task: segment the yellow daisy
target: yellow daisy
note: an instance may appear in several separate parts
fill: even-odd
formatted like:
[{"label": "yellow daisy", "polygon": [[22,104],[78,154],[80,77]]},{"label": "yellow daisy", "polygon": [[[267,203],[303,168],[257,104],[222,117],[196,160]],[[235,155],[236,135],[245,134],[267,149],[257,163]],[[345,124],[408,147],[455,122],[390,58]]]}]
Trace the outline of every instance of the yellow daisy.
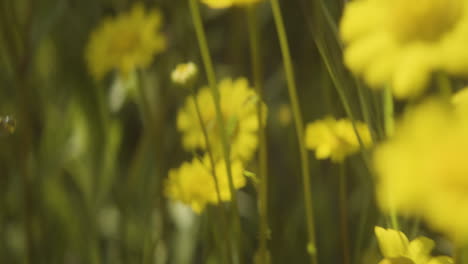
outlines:
[{"label": "yellow daisy", "polygon": [[408,112],[404,118],[396,126],[396,130],[393,137],[376,148],[374,155],[374,166],[377,178],[377,195],[380,206],[387,211],[396,210],[404,214],[420,216],[428,222],[435,229],[443,232],[455,240],[468,240],[468,176],[468,111],[464,108],[454,107],[448,104],[432,100],[424,103]]},{"label": "yellow daisy", "polygon": [[164,50],[166,46],[166,38],[159,32],[162,22],[162,17],[159,11],[154,9],[146,13],[143,4],[136,4],[129,12],[121,14],[114,18],[108,18],[104,19],[100,26],[92,32],[86,49],[85,56],[88,66],[90,72],[96,80],[100,80],[109,72],[116,69],[124,76],[126,76],[135,69],[148,67],[152,61],[154,56]]},{"label": "yellow daisy", "polygon": [[201,0],[202,2],[212,8],[216,8],[217,9],[222,8],[226,8],[230,7],[234,5],[245,6],[245,5],[254,4],[259,2],[263,0]]},{"label": "yellow daisy", "polygon": [[[258,98],[254,90],[249,87],[247,80],[243,78],[236,79],[238,80],[224,79],[219,84],[221,110],[226,128],[231,149],[231,154],[233,158],[239,158],[244,161],[249,160],[256,150],[258,142],[258,119],[256,106],[258,101]],[[192,98],[188,98],[184,106],[179,112],[177,118],[177,124],[178,130],[182,132],[182,142],[185,149],[190,151],[196,149],[206,149],[206,146],[204,137]],[[215,108],[210,89],[207,87],[202,87],[196,96],[200,109],[202,120],[207,130],[208,137],[215,156],[220,156],[222,152],[222,144],[219,134]],[[264,110],[266,114],[266,106]]]},{"label": "yellow daisy", "polygon": [[[343,119],[337,120],[332,117],[326,117],[325,119],[316,121],[308,124],[306,128],[305,139],[307,148],[316,151],[316,159],[325,159],[329,158],[335,162],[342,162],[344,158],[360,150],[360,143],[350,120]],[[372,141],[369,129],[368,129],[367,125],[361,122],[357,122],[355,125],[364,146],[369,146]]]},{"label": "yellow daisy", "polygon": [[[195,158],[190,162],[184,162],[179,168],[170,170],[168,178],[165,183],[165,194],[168,198],[179,201],[190,206],[195,212],[199,213],[203,211],[207,204],[218,204],[218,198],[215,183],[211,171],[210,163],[208,158],[204,156],[203,161]],[[231,193],[229,188],[229,184],[224,161],[220,160],[216,165],[216,173],[220,194],[221,201],[227,201],[231,200]],[[246,180],[243,174],[243,168],[242,164],[238,159],[231,162],[232,168],[233,184],[236,189],[242,188],[246,184]]]},{"label": "yellow daisy", "polygon": [[420,94],[428,84],[432,73],[438,71],[450,74],[464,76],[468,75],[468,50],[466,46],[468,39],[468,0],[462,0],[355,0],[349,2],[345,9],[340,28],[341,37],[345,45],[344,57],[345,63],[353,73],[362,77],[371,87],[379,88],[389,84],[397,98],[406,98]]},{"label": "yellow daisy", "polygon": [[376,235],[381,252],[384,258],[379,264],[452,264],[453,260],[451,257],[445,256],[432,257],[430,254],[435,245],[434,241],[426,237],[421,236],[411,241],[409,241],[405,234],[399,231],[391,229],[386,229],[376,226],[374,230]]}]

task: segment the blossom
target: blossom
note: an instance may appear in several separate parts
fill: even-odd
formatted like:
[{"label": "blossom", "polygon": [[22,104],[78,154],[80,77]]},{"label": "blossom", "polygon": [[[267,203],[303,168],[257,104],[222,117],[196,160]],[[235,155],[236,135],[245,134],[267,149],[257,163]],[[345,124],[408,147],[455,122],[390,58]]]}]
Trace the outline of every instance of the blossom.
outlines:
[{"label": "blossom", "polygon": [[463,240],[468,239],[468,195],[466,191],[468,187],[468,163],[466,159],[468,155],[468,112],[461,108],[455,107],[447,102],[440,102],[433,99],[425,102],[408,111],[404,117],[396,124],[394,136],[377,147],[374,153],[373,163],[377,179],[377,196],[380,207],[387,211],[395,210],[401,213],[421,217],[433,228],[446,234],[454,240]]},{"label": "blossom", "polygon": [[[257,111],[257,106],[258,98],[254,90],[249,87],[247,80],[243,78],[236,79],[238,80],[224,79],[218,85],[220,96],[220,105],[226,131],[228,135],[228,142],[230,146],[232,158],[239,158],[244,161],[249,160],[256,150],[258,143],[258,137],[257,133],[259,126]],[[188,98],[183,108],[178,112],[177,121],[177,129],[182,132],[182,142],[185,149],[190,151],[197,149],[206,149],[206,143],[194,103],[192,98]],[[214,102],[210,89],[207,87],[202,87],[196,95],[196,99],[200,107],[200,112],[203,123],[206,128],[211,148],[215,156],[220,156],[222,152],[222,142],[220,137]],[[264,106],[264,112],[263,117],[266,117],[266,107]]]},{"label": "blossom", "polygon": [[162,22],[162,17],[159,11],[154,9],[146,13],[143,4],[136,4],[129,12],[123,13],[114,18],[106,18],[99,27],[92,32],[86,49],[85,56],[88,66],[90,72],[96,80],[100,80],[109,72],[116,69],[124,76],[137,68],[147,68],[152,61],[154,56],[164,50],[166,46],[166,37],[159,32]]},{"label": "blossom", "polygon": [[[190,162],[184,162],[179,168],[170,170],[168,178],[165,183],[165,187],[164,191],[166,196],[174,200],[177,200],[190,206],[195,212],[199,213],[203,211],[207,204],[218,204],[218,197],[210,163],[208,157],[205,156],[202,160],[195,158]],[[221,201],[227,201],[231,200],[231,195],[225,163],[221,160],[215,164],[215,170],[218,183]],[[236,190],[246,185],[246,180],[243,174],[243,168],[242,163],[238,160],[233,160],[231,164],[233,183]]]},{"label": "blossom", "polygon": [[234,5],[245,6],[245,5],[254,4],[259,2],[263,0],[201,0],[203,3],[207,5],[211,8],[218,8],[216,9],[222,8],[226,8],[230,7]]},{"label": "blossom", "polygon": [[468,51],[465,46],[468,41],[468,0],[416,0],[412,1],[400,0],[355,0],[349,2],[345,9],[340,28],[340,35],[345,45],[344,60],[348,68],[355,74],[362,77],[371,87],[378,88],[388,85],[392,88],[394,95],[399,98],[405,98],[419,95],[428,85],[432,73],[439,71],[452,75],[463,76],[468,76]]},{"label": "blossom", "polygon": [[402,264],[406,263],[411,264],[449,264],[453,263],[453,259],[451,257],[445,256],[432,257],[430,254],[435,245],[434,241],[426,237],[421,236],[411,241],[409,241],[405,234],[399,231],[391,229],[386,229],[376,226],[374,230],[376,235],[381,252],[384,258],[379,264],[397,264],[401,263]]},{"label": "blossom", "polygon": [[191,62],[186,63],[177,65],[175,69],[172,71],[171,76],[172,81],[177,84],[184,85],[185,85],[193,80],[196,76],[198,72],[197,66],[192,62]]},{"label": "blossom", "polygon": [[[337,120],[332,117],[328,117],[308,124],[306,128],[306,136],[305,134],[306,147],[316,151],[316,159],[325,159],[329,158],[335,162],[339,162],[343,161],[345,157],[359,151],[360,147],[359,139],[356,134],[351,121],[346,119]],[[369,146],[372,141],[368,126],[364,123],[360,122],[356,122],[355,126],[364,146]]]}]

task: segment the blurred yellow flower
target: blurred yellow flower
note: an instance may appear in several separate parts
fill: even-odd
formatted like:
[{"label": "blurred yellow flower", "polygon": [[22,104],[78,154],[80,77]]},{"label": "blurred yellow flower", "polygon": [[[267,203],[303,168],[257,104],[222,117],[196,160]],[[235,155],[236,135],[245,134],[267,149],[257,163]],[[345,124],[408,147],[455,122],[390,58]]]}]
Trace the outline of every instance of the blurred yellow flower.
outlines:
[{"label": "blurred yellow flower", "polygon": [[[360,150],[360,144],[352,123],[350,120],[344,119],[337,120],[332,117],[326,117],[325,119],[316,121],[308,124],[306,128],[306,132],[305,139],[307,148],[316,151],[316,159],[325,159],[329,158],[335,162],[342,162],[344,158]],[[367,125],[361,122],[356,122],[356,129],[365,147],[371,146],[372,141],[370,133]]]},{"label": "blurred yellow flower", "polygon": [[[220,92],[220,100],[221,110],[228,135],[232,158],[239,158],[244,161],[249,160],[256,150],[258,142],[258,118],[256,105],[259,100],[254,90],[249,88],[247,80],[242,77],[234,81],[230,79],[224,79],[218,84]],[[206,149],[205,141],[202,130],[192,98],[188,98],[184,106],[179,112],[177,118],[177,129],[183,133],[182,142],[185,150]],[[220,156],[222,152],[222,143],[219,135],[214,102],[209,87],[202,87],[196,96],[200,109],[202,120],[207,130],[209,141],[215,156]],[[266,107],[264,107],[265,116],[266,116]]]},{"label": "blurred yellow flower", "polygon": [[232,6],[235,5],[243,6],[260,2],[261,0],[201,0],[202,2],[212,8],[217,8],[215,9],[222,8],[227,8]]},{"label": "blurred yellow flower", "polygon": [[162,17],[159,11],[154,9],[146,13],[143,4],[136,4],[129,12],[121,14],[114,18],[106,18],[99,27],[92,32],[86,50],[85,56],[88,66],[90,72],[96,80],[100,80],[109,72],[116,69],[124,76],[137,68],[147,68],[152,61],[154,56],[164,50],[166,46],[166,37],[159,32],[162,22]]},{"label": "blurred yellow flower", "polygon": [[187,62],[189,63],[178,64],[171,74],[171,78],[174,83],[181,85],[185,85],[189,83],[195,79],[197,75],[198,71],[197,65],[192,62]]},{"label": "blurred yellow flower", "polygon": [[376,226],[374,230],[376,235],[381,252],[384,258],[383,260],[378,263],[383,264],[449,264],[453,263],[453,259],[451,257],[445,256],[432,257],[430,254],[435,245],[434,241],[426,237],[421,236],[411,241],[409,241],[405,234],[399,231],[391,229],[386,229]]},{"label": "blurred yellow flower", "polygon": [[397,124],[395,134],[392,138],[377,147],[374,153],[374,166],[377,178],[377,195],[380,206],[387,211],[396,210],[404,214],[414,215],[422,217],[435,229],[444,232],[453,239],[468,239],[468,161],[468,111],[460,111],[451,104],[430,100],[407,112],[406,116]]},{"label": "blurred yellow flower", "polygon": [[456,75],[468,76],[468,50],[465,45],[468,41],[468,0],[415,0],[411,1],[401,0],[355,0],[349,2],[345,9],[340,28],[340,34],[345,46],[344,59],[347,66],[357,75],[362,76],[371,87],[380,88],[386,85],[390,85],[395,96],[399,98],[405,98],[418,95],[428,85],[432,73],[438,71]]},{"label": "blurred yellow flower", "polygon": [[[203,161],[195,158],[190,162],[184,162],[179,168],[170,170],[168,178],[165,183],[165,187],[164,191],[166,196],[171,199],[179,201],[190,206],[195,212],[199,213],[203,211],[207,204],[218,204],[218,198],[215,183],[212,174],[211,165],[208,158],[204,156]],[[226,167],[224,161],[219,161],[216,165],[216,173],[220,194],[221,201],[229,201],[231,198],[231,193],[229,188],[228,179],[226,172]],[[246,180],[243,174],[243,168],[242,163],[238,160],[233,160],[231,164],[232,168],[233,184],[236,189],[239,189],[246,185]]]}]

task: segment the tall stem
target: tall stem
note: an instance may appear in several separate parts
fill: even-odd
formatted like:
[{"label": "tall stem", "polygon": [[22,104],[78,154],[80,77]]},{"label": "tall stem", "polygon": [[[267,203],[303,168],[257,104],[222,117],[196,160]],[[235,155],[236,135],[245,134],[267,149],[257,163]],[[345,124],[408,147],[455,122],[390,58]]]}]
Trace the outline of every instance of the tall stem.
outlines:
[{"label": "tall stem", "polygon": [[216,120],[218,124],[219,134],[221,139],[223,156],[226,166],[229,186],[231,194],[232,211],[234,215],[234,236],[236,239],[236,244],[240,247],[238,236],[240,235],[240,219],[237,202],[237,197],[233,181],[230,156],[230,150],[227,138],[226,131],[221,109],[220,100],[220,95],[212,62],[200,13],[198,0],[189,0],[190,10],[197,37],[198,42],[210,89],[212,93],[216,114]]},{"label": "tall stem", "polygon": [[[218,204],[222,207],[220,208],[220,212],[221,221],[223,226],[227,226],[227,221],[225,213],[226,212],[221,197],[218,179],[216,171],[216,166],[213,154],[205,124],[204,124],[201,113],[197,99],[192,86],[192,95],[191,95],[202,130],[204,138],[209,159],[210,163],[211,172],[215,186]],[[230,244],[228,239],[225,239],[227,254],[228,263],[232,263],[232,254]]]},{"label": "tall stem", "polygon": [[312,264],[317,264],[317,253],[315,235],[315,229],[312,198],[311,183],[309,171],[308,155],[304,141],[304,126],[298,100],[297,92],[292,63],[284,24],[278,0],[271,0],[272,9],[281,49],[284,63],[284,68],[286,75],[288,90],[293,112],[299,146],[302,173],[304,190],[304,195],[307,227],[308,231],[308,244],[307,248],[310,255],[311,261]]},{"label": "tall stem", "polygon": [[385,134],[387,138],[392,136],[394,131],[394,109],[393,98],[390,87],[385,87],[384,91],[383,92],[383,97],[384,117],[384,128]]},{"label": "tall stem", "polygon": [[351,258],[350,254],[349,235],[348,219],[347,192],[347,182],[345,172],[345,161],[339,165],[339,199],[340,217],[341,235],[343,254],[343,264],[350,264],[350,260]]},{"label": "tall stem", "polygon": [[263,71],[261,61],[259,38],[259,34],[256,15],[256,5],[251,5],[247,7],[247,18],[249,33],[249,37],[254,85],[257,91],[259,98],[257,105],[258,129],[259,150],[258,155],[258,170],[257,175],[260,180],[258,186],[258,199],[260,235],[259,249],[260,263],[266,264],[269,263],[269,255],[267,243],[269,235],[268,218],[268,184],[267,157],[266,134],[265,136],[264,114],[262,110],[263,98],[263,84],[262,77]]},{"label": "tall stem", "polygon": [[[391,87],[388,86],[384,88],[383,95],[384,125],[384,129],[386,138],[391,138],[389,137],[393,136],[394,130],[394,105],[393,98],[391,90]],[[398,220],[395,208],[391,208],[390,211],[390,218],[393,229],[399,230],[399,227]]]}]

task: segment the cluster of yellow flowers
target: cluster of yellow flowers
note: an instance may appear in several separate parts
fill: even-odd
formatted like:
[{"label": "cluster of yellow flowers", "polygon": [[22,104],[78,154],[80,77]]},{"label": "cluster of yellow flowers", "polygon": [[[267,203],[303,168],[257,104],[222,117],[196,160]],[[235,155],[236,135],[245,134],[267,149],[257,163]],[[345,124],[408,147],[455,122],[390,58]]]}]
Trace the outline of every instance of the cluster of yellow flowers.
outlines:
[{"label": "cluster of yellow flowers", "polygon": [[166,46],[166,37],[159,32],[162,22],[162,17],[159,11],[155,9],[146,13],[143,4],[136,4],[129,12],[120,14],[117,18],[106,18],[101,24],[91,35],[89,42],[87,46],[85,56],[88,66],[90,72],[96,80],[101,80],[105,75],[113,70],[118,70],[120,74],[124,77],[137,68],[146,68],[152,61],[155,55],[165,50]]},{"label": "cluster of yellow flowers", "polygon": [[422,236],[410,241],[408,239],[405,234],[399,231],[391,229],[386,229],[376,226],[375,228],[375,232],[381,252],[384,258],[379,264],[406,264],[404,263],[413,264],[452,264],[454,263],[452,258],[447,256],[442,256],[432,257],[430,254],[435,245],[434,241],[426,237]]},{"label": "cluster of yellow flowers", "polygon": [[468,76],[468,50],[466,46],[468,39],[468,0],[415,0],[411,1],[401,0],[354,0],[347,4],[341,23],[341,36],[345,44],[344,56],[346,65],[356,74],[362,77],[371,87],[380,88],[389,84],[397,98],[405,98],[419,95],[428,85],[433,72],[443,72],[448,74]]},{"label": "cluster of yellow flowers", "polygon": [[317,160],[330,158],[333,162],[342,162],[346,157],[359,151],[362,142],[363,147],[369,147],[372,142],[371,134],[367,125],[361,122],[355,122],[355,128],[350,120],[344,119],[337,120],[332,117],[326,117],[325,119],[316,121],[307,125],[306,130],[306,137],[305,142],[308,149],[315,150]]},{"label": "cluster of yellow flowers", "polygon": [[[189,151],[200,150],[209,151],[216,163],[215,173],[218,184],[218,190],[215,185],[215,180],[209,159],[205,156],[202,163],[196,159],[189,163],[184,163],[180,168],[171,170],[166,185],[166,193],[168,197],[190,205],[194,211],[200,213],[207,203],[215,204],[232,199],[227,179],[226,167],[222,158],[222,142],[219,132],[219,124],[217,123],[215,107],[211,92],[208,87],[202,87],[193,98],[188,98],[184,106],[178,113],[177,122],[178,130],[182,132],[182,140],[184,148]],[[247,80],[242,77],[236,80],[224,79],[218,85],[220,96],[220,103],[231,152],[233,182],[236,189],[243,187],[246,183],[243,173],[243,164],[251,159],[258,145],[257,133],[259,126],[259,122],[256,108],[258,99],[253,89],[249,88]],[[210,143],[206,145],[203,126]],[[221,200],[216,198],[219,190]],[[200,107],[198,111],[194,99]],[[173,72],[181,71],[180,67]]]},{"label": "cluster of yellow flowers", "polygon": [[[424,90],[429,87],[434,73],[441,73],[448,76],[463,77],[468,76],[468,50],[465,46],[468,41],[468,0],[418,0],[414,1],[392,0],[354,0],[347,4],[341,21],[340,34],[345,46],[344,62],[353,73],[363,78],[371,88],[390,87],[395,98],[408,98],[422,95]],[[419,105],[408,106],[402,119],[396,123],[394,135],[375,148],[373,163],[377,179],[377,195],[380,206],[388,212],[397,212],[407,215],[422,217],[435,229],[443,232],[456,241],[468,241],[468,164],[465,159],[468,155],[468,92],[464,90],[454,96],[451,103],[447,99],[433,98],[421,100]],[[413,263],[440,263],[427,260]]]},{"label": "cluster of yellow flowers", "polygon": [[436,229],[444,232],[454,239],[459,240],[468,238],[468,212],[464,209],[468,208],[468,164],[465,159],[468,155],[468,102],[462,100],[455,106],[434,99],[425,102],[407,112],[403,119],[397,124],[395,136],[376,149],[375,154],[375,167],[378,179],[378,195],[379,201],[383,208],[389,210],[395,209],[405,213],[422,216]]}]

